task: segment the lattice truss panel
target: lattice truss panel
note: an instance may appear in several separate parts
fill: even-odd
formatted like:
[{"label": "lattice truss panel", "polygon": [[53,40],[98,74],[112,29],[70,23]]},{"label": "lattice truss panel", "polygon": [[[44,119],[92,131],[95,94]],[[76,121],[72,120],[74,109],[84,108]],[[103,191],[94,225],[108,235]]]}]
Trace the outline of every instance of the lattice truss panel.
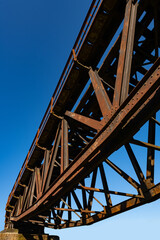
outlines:
[{"label": "lattice truss panel", "polygon": [[[98,10],[104,24],[111,15],[115,16],[115,23],[114,32],[108,43],[107,32],[103,37],[103,46],[105,50],[98,63],[92,65],[84,61],[82,55],[76,54],[73,48],[74,63],[73,68],[75,74],[82,74],[86,80],[82,90],[76,97],[76,101],[61,114],[53,108],[51,111],[49,121],[55,121],[56,129],[48,140],[49,144],[43,145],[41,140],[37,141],[36,146],[39,152],[39,158],[27,164],[24,176],[19,182],[6,207],[6,226],[11,221],[16,227],[27,224],[58,229],[91,224],[149,202],[158,199],[160,195],[159,171],[160,167],[159,154],[160,115],[158,111],[160,107],[160,62],[159,58],[160,38],[160,1],[136,1],[128,0],[127,3],[122,2],[121,16],[116,18],[119,7],[108,10],[104,7],[111,4],[110,1],[103,1]],[[86,39],[89,48],[96,44],[90,35],[90,40]],[[113,1],[116,7],[118,1]]]}]

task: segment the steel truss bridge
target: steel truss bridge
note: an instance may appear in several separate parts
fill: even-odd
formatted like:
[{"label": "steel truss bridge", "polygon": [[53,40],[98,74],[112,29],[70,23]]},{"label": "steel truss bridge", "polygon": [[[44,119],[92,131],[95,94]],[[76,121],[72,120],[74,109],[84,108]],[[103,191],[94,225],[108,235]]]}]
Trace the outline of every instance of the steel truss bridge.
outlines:
[{"label": "steel truss bridge", "polygon": [[160,183],[158,178],[159,174],[156,175],[158,165],[160,146],[158,146],[160,122],[160,116],[158,112],[160,107],[160,61],[159,57],[160,49],[160,0],[93,0],[87,15],[47,109],[8,199],[6,206],[5,227],[8,228],[12,226],[24,232],[26,228],[32,232],[43,232],[44,227],[59,229],[92,224],[96,222],[153,201],[160,197]]}]

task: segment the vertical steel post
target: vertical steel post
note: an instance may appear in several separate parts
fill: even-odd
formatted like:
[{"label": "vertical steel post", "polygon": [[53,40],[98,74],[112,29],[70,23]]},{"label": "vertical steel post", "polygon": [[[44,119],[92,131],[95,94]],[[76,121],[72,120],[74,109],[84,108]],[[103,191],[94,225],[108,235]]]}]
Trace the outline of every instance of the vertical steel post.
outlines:
[{"label": "vertical steel post", "polygon": [[[147,171],[146,178],[150,180],[153,184],[154,180],[154,174],[155,156],[155,150],[150,148],[148,148],[147,153]],[[159,36],[158,31],[159,31],[158,16],[158,3],[157,1],[153,1],[152,4],[153,4],[154,22],[154,32],[155,50],[155,56],[157,59],[159,55],[158,51],[158,41]],[[149,120],[148,137],[148,143],[155,144],[155,133],[156,129],[155,126],[155,122],[151,120]],[[155,114],[153,117],[156,118]]]},{"label": "vertical steel post", "polygon": [[111,197],[109,191],[107,180],[105,176],[105,174],[103,165],[102,163],[99,167],[101,175],[103,186],[105,192],[105,196],[107,205],[107,209],[108,207],[110,209],[112,206],[112,202]]},{"label": "vertical steel post", "polygon": [[68,124],[66,120],[64,119],[62,120],[61,131],[62,129],[61,134],[62,134],[61,139],[61,173],[68,167],[69,163],[69,159],[68,144]]},{"label": "vertical steel post", "polygon": [[[68,205],[71,206],[71,193],[69,193],[68,196]],[[72,218],[72,215],[70,211],[68,211],[68,220],[69,222]]]},{"label": "vertical steel post", "polygon": [[[88,201],[88,210],[91,210],[93,201],[94,191],[90,191]],[[91,187],[92,188],[96,187],[95,186],[97,175],[97,169],[95,169],[92,176]]]},{"label": "vertical steel post", "polygon": [[42,171],[42,186],[43,186],[46,174],[47,174],[47,168],[49,163],[50,155],[51,151],[46,149],[44,153],[44,161]]},{"label": "vertical steel post", "polygon": [[124,25],[123,29],[121,42],[119,59],[118,64],[116,81],[113,101],[113,105],[118,107],[127,97],[128,96],[129,84],[131,70],[131,66],[133,51],[134,40],[135,32],[136,21],[137,11],[138,2],[137,0],[134,4],[133,0],[129,0],[126,6],[124,21]]},{"label": "vertical steel post", "polygon": [[41,195],[42,193],[42,182],[40,168],[37,168],[36,166],[35,171],[35,180],[36,186],[37,198],[38,200]]},{"label": "vertical steel post", "polygon": [[[147,153],[147,172],[146,177],[148,180],[149,178],[151,182],[154,182],[154,170],[155,154],[155,150],[150,148],[148,148]],[[155,122],[154,122],[151,120],[149,120],[149,125],[148,129],[149,127],[148,134],[148,143],[155,144]]]},{"label": "vertical steel post", "polygon": [[131,147],[130,144],[126,144],[125,147],[131,162],[137,176],[141,185],[141,188],[143,192],[145,192],[147,188],[146,181],[145,177],[137,160]]},{"label": "vertical steel post", "polygon": [[61,131],[60,126],[59,124],[55,139],[54,144],[52,150],[53,151],[52,154],[50,161],[48,165],[48,171],[47,169],[46,179],[44,180],[44,184],[42,188],[42,192],[47,190],[50,184],[51,179],[54,167],[55,162],[57,155],[60,142],[61,138]]}]

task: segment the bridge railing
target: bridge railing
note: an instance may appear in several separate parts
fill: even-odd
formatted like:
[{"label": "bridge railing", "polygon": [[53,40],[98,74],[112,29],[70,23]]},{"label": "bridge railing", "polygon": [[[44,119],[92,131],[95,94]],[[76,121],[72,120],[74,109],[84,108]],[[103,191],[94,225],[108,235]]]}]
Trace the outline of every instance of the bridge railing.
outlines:
[{"label": "bridge railing", "polygon": [[[42,134],[46,124],[53,109],[56,103],[65,82],[66,82],[74,63],[74,59],[72,51],[71,52],[68,59],[64,69],[62,73],[56,88],[50,101],[44,116],[39,127],[35,137],[30,148],[25,160],[23,164],[19,174],[8,198],[7,205],[9,204],[16,189],[30,160],[35,149],[37,143],[39,139]],[[74,45],[73,48],[77,56],[78,56],[80,50],[86,37],[88,32],[97,13],[103,1],[104,0],[93,0],[89,10],[82,26]]]}]

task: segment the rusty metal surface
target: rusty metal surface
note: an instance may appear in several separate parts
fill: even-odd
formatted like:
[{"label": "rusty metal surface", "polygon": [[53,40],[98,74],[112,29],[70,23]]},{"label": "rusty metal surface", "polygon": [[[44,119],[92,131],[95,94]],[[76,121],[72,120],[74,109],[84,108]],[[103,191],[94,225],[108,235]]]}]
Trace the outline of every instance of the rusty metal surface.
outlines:
[{"label": "rusty metal surface", "polygon": [[[36,227],[64,228],[91,224],[160,198],[160,181],[155,182],[155,155],[160,149],[155,140],[156,126],[160,126],[157,116],[160,106],[160,61],[159,56],[160,40],[159,21],[158,17],[160,13],[160,1],[141,0],[137,1],[130,0],[126,1],[108,0],[98,1],[93,1],[65,68],[39,128],[17,179],[8,200],[6,207],[6,228],[12,224],[16,227],[22,229],[28,225]],[[115,172],[135,190],[129,193],[125,190],[117,191],[110,189],[110,183],[113,179],[109,176],[106,167],[110,167]],[[119,149],[124,150],[134,171],[134,178],[109,158]],[[147,149],[146,166],[146,173],[142,168],[135,154],[134,145]],[[148,123],[147,140],[136,139],[136,133]],[[113,196],[122,196],[126,198],[115,203]],[[88,84],[88,89],[84,91],[86,84]],[[99,192],[103,197],[97,197]]]}]

